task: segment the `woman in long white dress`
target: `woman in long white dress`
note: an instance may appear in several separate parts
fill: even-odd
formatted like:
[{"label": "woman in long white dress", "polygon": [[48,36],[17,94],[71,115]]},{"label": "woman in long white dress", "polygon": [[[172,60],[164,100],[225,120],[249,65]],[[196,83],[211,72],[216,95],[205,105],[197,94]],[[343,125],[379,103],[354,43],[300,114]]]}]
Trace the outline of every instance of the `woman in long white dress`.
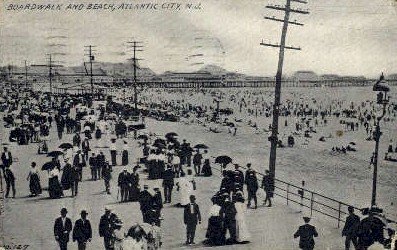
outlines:
[{"label": "woman in long white dress", "polygon": [[185,206],[190,203],[190,195],[193,195],[194,193],[195,188],[194,187],[194,181],[191,175],[192,172],[190,168],[187,172],[188,172],[188,175],[186,175],[183,173],[182,173],[177,185],[178,185],[180,194],[180,204],[181,206]]},{"label": "woman in long white dress", "polygon": [[243,196],[241,192],[237,194],[235,206],[237,212],[236,215],[236,238],[237,242],[241,243],[249,241],[250,237],[250,232],[249,234],[248,228],[246,224],[245,213],[246,209],[246,205],[244,204],[244,200]]}]

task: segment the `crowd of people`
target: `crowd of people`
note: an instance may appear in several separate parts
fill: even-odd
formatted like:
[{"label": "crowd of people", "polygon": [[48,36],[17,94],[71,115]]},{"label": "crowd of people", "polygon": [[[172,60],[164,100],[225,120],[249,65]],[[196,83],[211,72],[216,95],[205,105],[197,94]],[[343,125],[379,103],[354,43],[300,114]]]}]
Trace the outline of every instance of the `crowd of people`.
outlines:
[{"label": "crowd of people", "polygon": [[[164,204],[173,204],[183,209],[183,221],[186,227],[186,246],[195,244],[197,226],[203,219],[197,199],[197,179],[214,176],[215,164],[220,164],[219,170],[221,174],[220,188],[211,198],[212,205],[209,212],[204,244],[208,246],[213,246],[248,243],[252,239],[246,219],[247,208],[258,209],[257,191],[263,189],[266,196],[262,204],[272,207],[275,184],[268,171],[259,179],[260,174],[253,167],[251,163],[247,163],[245,173],[241,170],[243,167],[225,159],[213,162],[210,149],[204,144],[193,145],[185,139],[179,141],[177,133],[170,133],[162,137],[152,134],[134,133],[134,140],[138,141],[142,151],[131,154],[131,148],[128,144],[128,128],[125,123],[126,117],[107,109],[106,105],[97,105],[88,97],[82,97],[39,95],[33,93],[31,97],[19,100],[15,94],[9,96],[7,114],[4,120],[5,126],[10,128],[9,143],[17,142],[20,146],[35,142],[41,150],[43,143],[47,141],[52,127],[56,130],[56,135],[60,143],[56,150],[46,153],[50,160],[40,168],[48,173],[48,196],[52,199],[61,199],[69,190],[72,197],[79,196],[79,183],[86,181],[83,177],[89,167],[90,181],[104,180],[104,194],[110,195],[112,175],[115,167],[122,166],[122,170],[115,181],[118,188],[117,199],[122,203],[138,201],[143,223],[131,226],[126,234],[119,237],[117,233],[123,226],[123,222],[107,206],[98,226],[99,236],[104,238],[104,249],[115,249],[119,246],[128,245],[127,249],[159,249],[162,245],[161,224],[162,226]],[[350,108],[357,112],[342,112],[342,116],[332,110],[343,109],[344,102],[332,102],[328,107],[313,100],[310,106],[302,102],[287,102],[281,110],[282,115],[301,117],[295,125],[296,134],[305,129],[311,133],[315,133],[315,126],[325,126],[330,116],[338,116],[357,119],[357,123],[353,123],[346,129],[368,128],[370,122],[374,120],[371,103],[364,102],[359,105],[350,104]],[[85,249],[94,236],[86,209],[81,211],[81,218],[74,223],[67,217],[67,208],[62,208],[60,217],[54,221],[54,236],[61,249],[67,249],[70,233],[80,249]],[[349,249],[351,241],[356,248],[372,245],[367,235],[378,234],[371,238],[387,245],[395,232],[390,233],[389,238],[384,237],[378,232],[384,229],[373,230],[373,221],[360,220],[349,207],[349,215],[342,233],[346,238],[346,249]],[[206,93],[206,90],[200,90],[201,94],[208,94],[237,105],[239,112],[247,112],[251,117],[271,116],[272,106],[257,95],[247,91],[229,97],[222,93]],[[145,103],[149,107],[160,106],[165,109],[171,109],[182,117],[196,116],[196,122],[204,117],[210,121],[218,122],[219,110],[211,106],[202,106],[180,101],[167,101],[158,98],[159,103]],[[6,198],[16,197],[15,180],[19,181],[14,174],[14,158],[8,147],[4,147],[1,155],[3,175],[6,185]],[[293,236],[300,239],[299,247],[303,249],[314,249],[314,239],[318,234],[315,227],[309,224],[310,218],[304,217],[305,224],[300,227]],[[31,161],[31,167],[28,173],[29,191],[32,197],[44,194],[36,161]],[[162,191],[158,185],[151,188],[145,181],[161,179]],[[388,108],[388,119],[394,119],[396,108]],[[175,186],[180,199],[174,200],[173,191]],[[293,137],[288,137],[288,145],[293,146]],[[224,120],[225,127],[233,127],[230,122]],[[70,142],[65,142],[65,133],[71,138]],[[109,150],[110,157],[105,156],[104,150]],[[259,126],[250,121],[257,131]],[[134,164],[131,158],[140,159]],[[108,140],[105,135],[115,135]],[[148,102],[148,98],[143,98],[143,103]],[[236,135],[237,129],[229,132]],[[235,123],[243,122],[235,118]],[[316,119],[307,119],[310,115]],[[372,133],[367,129],[368,136]],[[120,141],[123,146],[119,149]]]}]

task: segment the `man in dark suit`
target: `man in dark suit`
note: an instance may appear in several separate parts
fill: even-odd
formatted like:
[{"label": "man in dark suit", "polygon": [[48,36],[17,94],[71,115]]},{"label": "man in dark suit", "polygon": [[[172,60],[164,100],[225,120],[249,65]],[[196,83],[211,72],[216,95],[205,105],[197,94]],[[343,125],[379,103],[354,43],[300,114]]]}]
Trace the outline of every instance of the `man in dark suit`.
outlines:
[{"label": "man in dark suit", "polygon": [[9,152],[7,147],[4,147],[4,151],[1,156],[1,159],[3,163],[4,168],[6,168],[10,166],[12,164],[13,160],[11,152]]},{"label": "man in dark suit", "polygon": [[162,185],[164,189],[164,196],[165,202],[163,203],[171,203],[172,191],[174,184],[174,173],[172,170],[172,166],[170,165],[168,165],[166,170],[163,172],[163,176],[162,174],[163,180]]},{"label": "man in dark suit", "polygon": [[310,250],[314,249],[315,242],[314,241],[314,237],[318,237],[318,234],[315,227],[309,224],[311,218],[307,217],[303,217],[305,224],[299,227],[299,228],[295,234],[294,233],[294,238],[300,237],[299,246],[301,249],[306,250]]},{"label": "man in dark suit", "polygon": [[82,145],[82,151],[86,161],[87,159],[88,161],[88,153],[90,150],[90,145],[89,140],[87,137],[83,140]]},{"label": "man in dark suit", "polygon": [[358,249],[358,243],[357,238],[358,231],[360,224],[360,217],[355,214],[354,213],[354,208],[350,206],[349,205],[348,210],[349,214],[346,220],[345,226],[344,227],[342,231],[342,236],[346,236],[345,243],[345,249],[348,250],[350,249],[350,242],[352,242],[354,246],[355,249]]},{"label": "man in dark suit", "polygon": [[91,178],[92,180],[96,180],[98,179],[97,172],[97,164],[98,166],[97,161],[97,157],[94,152],[93,154],[92,152],[92,156],[89,159],[89,164],[91,171]]},{"label": "man in dark suit", "polygon": [[113,234],[112,225],[111,212],[110,208],[106,207],[105,208],[105,214],[101,216],[99,226],[99,235],[104,238],[104,245],[106,250],[111,249],[112,245],[111,238],[112,240],[112,232]]},{"label": "man in dark suit", "polygon": [[190,203],[184,207],[184,224],[186,225],[187,235],[186,245],[192,244],[195,244],[194,239],[195,235],[196,227],[198,223],[201,224],[201,216],[198,204],[194,203],[196,199],[194,195],[190,195]]},{"label": "man in dark suit", "polygon": [[233,202],[229,200],[229,196],[226,196],[223,204],[220,210],[220,215],[223,221],[223,228],[222,235],[223,235],[222,239],[225,239],[227,231],[229,231],[230,239],[227,241],[232,244],[236,243],[236,237],[237,239],[236,230],[237,232],[236,217],[237,211]]},{"label": "man in dark suit", "polygon": [[238,168],[240,167],[238,164],[234,164],[235,167],[233,179],[234,179],[234,182],[240,184],[242,187],[244,184],[244,173]]},{"label": "man in dark suit", "polygon": [[79,133],[77,131],[76,133],[73,137],[73,146],[81,147],[80,146],[81,142],[81,138]]},{"label": "man in dark suit", "polygon": [[274,185],[273,179],[270,175],[269,172],[270,174],[269,170],[266,170],[265,172],[266,174],[263,178],[261,187],[263,188],[266,194],[265,201],[264,199],[264,204],[265,206],[268,200],[269,203],[268,207],[272,206],[271,198],[273,197]]},{"label": "man in dark suit", "polygon": [[79,174],[79,181],[83,180],[82,179],[82,168],[86,166],[86,162],[85,157],[81,152],[81,150],[78,150],[76,155],[75,156],[73,160],[73,167],[77,169]]},{"label": "man in dark suit", "polygon": [[61,217],[60,217],[55,220],[54,229],[54,234],[55,238],[59,245],[61,250],[67,250],[67,244],[69,240],[69,235],[72,229],[72,223],[70,219],[66,217],[67,212],[67,208],[62,208],[61,211]]},{"label": "man in dark suit", "polygon": [[102,151],[100,151],[100,152],[97,156],[97,175],[98,179],[102,178],[102,175],[101,175],[103,167],[105,166],[106,158]]},{"label": "man in dark suit", "polygon": [[88,214],[85,210],[81,210],[81,219],[78,219],[75,223],[75,225],[73,229],[73,241],[77,241],[78,245],[78,250],[85,250],[86,248],[87,242],[90,242],[92,237],[92,230],[91,225],[89,220],[87,220],[87,214]]},{"label": "man in dark suit", "polygon": [[121,197],[121,202],[127,202],[129,199],[129,174],[127,171],[127,169],[125,169],[119,174],[118,179],[118,185],[120,189]]},{"label": "man in dark suit", "polygon": [[255,207],[256,210],[257,206],[257,198],[256,193],[258,189],[258,183],[255,171],[251,169],[251,163],[248,163],[247,166],[248,169],[247,169],[245,177],[245,182],[247,186],[248,199],[247,208],[250,207],[251,203],[251,200],[254,199]]},{"label": "man in dark suit", "polygon": [[147,215],[147,213],[151,208],[152,210],[153,200],[153,196],[149,193],[148,189],[148,185],[144,185],[144,190],[140,192],[139,197],[140,209],[142,213],[144,223],[149,223],[149,219]]},{"label": "man in dark suit", "polygon": [[4,169],[4,177],[6,184],[6,193],[5,197],[8,198],[9,196],[9,192],[11,187],[13,194],[13,198],[15,198],[15,192],[16,194],[15,185],[15,177],[13,172],[12,171],[10,166],[9,166]]}]

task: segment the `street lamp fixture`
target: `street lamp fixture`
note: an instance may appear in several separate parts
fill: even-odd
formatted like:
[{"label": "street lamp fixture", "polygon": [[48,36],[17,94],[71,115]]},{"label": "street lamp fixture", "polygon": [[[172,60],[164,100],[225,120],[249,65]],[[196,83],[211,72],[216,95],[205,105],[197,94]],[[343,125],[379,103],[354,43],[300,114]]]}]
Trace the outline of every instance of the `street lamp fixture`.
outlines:
[{"label": "street lamp fixture", "polygon": [[371,206],[371,210],[376,209],[376,201],[377,179],[378,162],[379,148],[380,138],[382,134],[380,130],[380,122],[386,114],[386,108],[389,102],[389,98],[387,94],[390,90],[384,77],[383,73],[382,73],[379,80],[374,84],[373,89],[374,92],[377,92],[377,104],[382,105],[382,113],[377,117],[375,123],[375,130],[373,133],[373,137],[375,141],[375,149],[371,161],[373,164],[373,180],[372,193]]}]

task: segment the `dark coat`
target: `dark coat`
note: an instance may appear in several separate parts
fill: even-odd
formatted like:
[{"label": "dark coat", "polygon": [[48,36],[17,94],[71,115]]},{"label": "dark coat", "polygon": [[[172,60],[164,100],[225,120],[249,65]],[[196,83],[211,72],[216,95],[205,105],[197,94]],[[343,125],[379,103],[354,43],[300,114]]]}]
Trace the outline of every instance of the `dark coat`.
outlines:
[{"label": "dark coat", "polygon": [[104,166],[103,170],[102,171],[102,176],[104,180],[109,181],[111,178],[111,173],[112,171],[110,167],[108,166]]},{"label": "dark coat", "polygon": [[82,151],[85,152],[90,151],[90,145],[88,140],[84,140],[82,143]]},{"label": "dark coat", "polygon": [[318,234],[315,227],[311,225],[307,224],[300,226],[298,230],[294,235],[294,238],[300,237],[299,246],[302,249],[311,249],[313,248],[315,244],[314,237],[316,237],[319,235]]},{"label": "dark coat", "polygon": [[245,182],[247,186],[247,190],[250,192],[256,192],[258,188],[258,183],[256,175],[254,171],[252,170],[247,170],[246,173],[245,178]]},{"label": "dark coat", "polygon": [[150,209],[152,207],[153,201],[153,196],[146,190],[144,190],[140,192],[139,197],[140,208],[142,211],[146,211]]},{"label": "dark coat", "polygon": [[[184,224],[189,225],[197,225],[198,222],[201,222],[201,216],[200,212],[199,207],[196,203],[190,203],[184,207]],[[193,205],[193,211],[191,211],[191,205]]]},{"label": "dark coat", "polygon": [[231,221],[236,219],[236,217],[237,211],[233,202],[229,201],[225,201],[225,202],[222,206],[220,210],[220,214],[223,219],[224,217],[224,220],[228,220]]},{"label": "dark coat", "polygon": [[129,175],[128,173],[124,174],[124,172],[121,172],[118,177],[118,186],[123,187],[121,186],[125,187],[129,185]]},{"label": "dark coat", "polygon": [[58,237],[58,241],[63,242],[68,242],[69,240],[69,235],[72,230],[72,223],[70,219],[66,217],[65,223],[65,227],[62,222],[62,217],[60,217],[55,220],[54,229],[54,236]]},{"label": "dark coat", "polygon": [[[76,167],[81,167],[86,166],[86,162],[84,156],[81,154],[76,154],[74,157],[73,162],[73,166]],[[83,162],[81,163],[79,165],[79,162]],[[81,157],[81,159],[78,158]]]},{"label": "dark coat", "polygon": [[90,240],[92,237],[92,230],[91,225],[89,220],[85,220],[83,224],[83,219],[78,219],[75,223],[75,225],[73,229],[73,241],[82,242],[87,242],[89,238]]},{"label": "dark coat", "polygon": [[165,186],[174,186],[174,171],[173,173],[172,169],[167,169],[163,172],[162,177],[163,177],[163,181],[162,185]]},{"label": "dark coat", "polygon": [[75,173],[73,172],[75,172],[71,165],[68,162],[64,167],[61,179],[61,183],[64,190],[67,190],[71,188],[72,184],[75,180],[76,179],[74,175]]},{"label": "dark coat", "polygon": [[91,168],[96,168],[97,166],[97,157],[95,156],[93,157],[92,155],[89,159],[89,164]]},{"label": "dark coat", "polygon": [[8,159],[6,159],[6,152],[3,152],[1,156],[1,160],[2,160],[4,166],[6,167],[10,166],[13,162],[13,160],[11,152],[8,151],[7,153],[8,155]]},{"label": "dark coat", "polygon": [[97,166],[101,168],[102,167],[105,165],[105,156],[101,154],[98,154],[96,158],[97,158]]},{"label": "dark coat", "polygon": [[274,189],[274,184],[272,179],[270,175],[265,175],[263,178],[262,182],[262,186],[265,191],[273,191]]},{"label": "dark coat", "polygon": [[348,216],[346,220],[345,225],[342,231],[342,236],[354,236],[358,234],[358,232],[360,224],[360,217],[355,214],[352,214]]},{"label": "dark coat", "polygon": [[112,236],[112,228],[110,216],[109,214],[109,218],[106,214],[102,216],[101,215],[99,226],[99,233],[100,237],[103,237],[108,238]]}]

